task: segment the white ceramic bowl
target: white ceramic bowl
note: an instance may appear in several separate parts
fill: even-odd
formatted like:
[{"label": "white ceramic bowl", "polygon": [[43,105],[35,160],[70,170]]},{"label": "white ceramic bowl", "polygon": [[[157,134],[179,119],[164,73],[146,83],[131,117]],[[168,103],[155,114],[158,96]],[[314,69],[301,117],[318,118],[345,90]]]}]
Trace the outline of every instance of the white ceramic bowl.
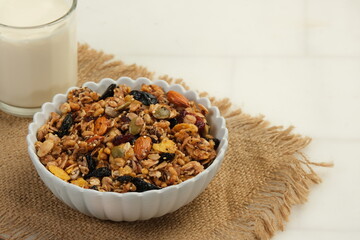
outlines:
[{"label": "white ceramic bowl", "polygon": [[[175,84],[170,85],[164,81],[159,80],[153,82],[145,78],[140,78],[135,81],[129,78],[124,77],[115,81],[111,79],[103,79],[99,83],[89,82],[85,83],[82,87],[87,87],[102,94],[111,83],[124,84],[129,86],[133,89],[139,89],[142,84],[155,84],[161,86],[165,91],[174,90],[180,92],[188,98],[202,104],[209,109],[209,114],[207,118],[212,128],[212,134],[221,141],[217,151],[217,157],[209,167],[195,177],[180,184],[171,186],[158,190],[147,191],[142,193],[134,192],[125,193],[101,192],[89,189],[84,189],[75,185],[66,182],[55,176],[44,167],[41,163],[35,152],[36,133],[38,128],[44,124],[49,117],[51,112],[59,112],[58,107],[66,101],[66,94],[59,94],[55,95],[52,101],[43,104],[41,111],[35,114],[32,122],[29,126],[29,134],[27,135],[28,151],[32,161],[40,177],[45,184],[53,193],[58,198],[71,207],[87,215],[106,220],[121,221],[126,221],[145,220],[163,215],[172,212],[189,203],[195,198],[204,190],[220,168],[228,143],[228,131],[225,124],[225,119],[221,116],[217,107],[211,106],[210,101],[206,98],[199,98],[198,94],[193,91],[185,90],[182,86]],[[74,89],[74,86],[67,91]]]}]

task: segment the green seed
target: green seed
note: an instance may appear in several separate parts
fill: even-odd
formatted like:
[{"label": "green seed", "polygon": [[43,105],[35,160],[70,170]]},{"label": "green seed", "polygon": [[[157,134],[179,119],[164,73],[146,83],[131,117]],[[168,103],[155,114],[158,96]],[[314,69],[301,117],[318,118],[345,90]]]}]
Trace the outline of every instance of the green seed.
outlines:
[{"label": "green seed", "polygon": [[126,102],[115,109],[118,111],[121,111],[126,109],[128,106],[129,108],[129,106],[131,102]]},{"label": "green seed", "polygon": [[115,158],[123,158],[125,155],[125,149],[120,145],[121,146],[116,146],[111,149],[111,155]]},{"label": "green seed", "polygon": [[138,117],[136,117],[132,119],[129,125],[129,132],[130,134],[135,135],[139,134],[142,128],[141,124],[140,126],[136,125],[136,119],[137,121]]},{"label": "green seed", "polygon": [[168,110],[167,108],[162,106],[162,107],[157,108],[153,115],[154,115],[155,118],[160,119],[165,119],[169,118],[170,114],[169,108]]}]

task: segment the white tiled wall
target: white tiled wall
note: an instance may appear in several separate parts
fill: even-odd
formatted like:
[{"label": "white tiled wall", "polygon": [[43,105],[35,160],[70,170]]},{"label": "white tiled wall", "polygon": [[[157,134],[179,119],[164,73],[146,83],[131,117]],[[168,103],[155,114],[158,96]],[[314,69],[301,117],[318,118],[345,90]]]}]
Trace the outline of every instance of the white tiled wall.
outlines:
[{"label": "white tiled wall", "polygon": [[116,55],[120,59],[127,63],[137,63],[161,74],[184,78],[190,87],[203,91],[207,91],[218,97],[230,97],[236,106],[251,114],[263,114],[273,123],[287,126],[296,125],[296,132],[313,137],[313,142],[306,150],[306,154],[314,161],[332,161],[336,166],[332,169],[318,169],[324,180],[322,184],[313,188],[307,204],[294,208],[285,232],[277,234],[274,239],[278,240],[315,239],[360,239],[360,93],[360,0],[186,0],[178,1],[156,0],[121,0],[80,0],[78,10],[79,28],[79,40],[88,43],[94,47]]}]

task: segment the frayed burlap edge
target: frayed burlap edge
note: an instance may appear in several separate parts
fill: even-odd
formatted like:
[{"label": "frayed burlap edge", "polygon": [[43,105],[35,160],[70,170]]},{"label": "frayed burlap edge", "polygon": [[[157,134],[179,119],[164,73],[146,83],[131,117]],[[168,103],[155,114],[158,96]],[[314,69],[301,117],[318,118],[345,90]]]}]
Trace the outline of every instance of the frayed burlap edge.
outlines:
[{"label": "frayed burlap edge", "polygon": [[[272,171],[264,172],[266,181],[261,185],[254,189],[233,219],[229,219],[203,238],[220,239],[270,239],[276,231],[284,230],[284,225],[288,218],[293,205],[302,204],[306,201],[312,184],[317,184],[321,182],[320,178],[311,167],[312,165],[328,167],[333,164],[321,163],[312,163],[300,151],[310,143],[310,138],[292,134],[293,126],[286,129],[279,127],[269,127],[269,123],[261,117],[252,117],[243,113],[239,109],[235,110],[231,109],[232,105],[229,99],[218,100],[201,91],[200,96],[209,98],[212,104],[217,106],[227,121],[228,127],[243,127],[255,130],[262,134],[269,135],[278,145],[283,147],[287,160],[280,163],[274,162]],[[127,65],[120,61],[114,61],[114,56],[92,49],[87,44],[79,44],[78,48],[79,56],[79,67],[78,82],[79,86],[86,81],[97,81],[105,76],[114,79],[125,76],[135,79],[139,77],[156,78],[172,83],[181,84],[184,88],[189,89],[182,79],[174,79],[167,75],[157,76],[145,68],[135,64]],[[51,233],[43,229],[29,229],[26,219],[15,218],[4,206],[0,206],[0,228],[6,235],[0,236],[9,239],[46,239]],[[246,125],[238,126],[239,122],[246,121]],[[87,65],[82,65],[85,61]]]},{"label": "frayed burlap edge", "polygon": [[[279,127],[268,127],[269,123],[263,119],[263,117],[254,118],[243,114],[227,118],[228,127],[235,127],[238,122],[243,122],[248,120],[247,129],[252,128],[261,135],[267,135],[272,139],[273,143],[280,146],[284,150],[282,154],[287,158],[283,161],[274,163],[272,167],[273,170],[265,173],[265,181],[252,192],[245,201],[244,206],[239,211],[236,217],[227,221],[212,232],[212,236],[217,239],[269,239],[274,235],[276,231],[283,231],[285,223],[288,219],[292,206],[305,203],[309,194],[311,185],[321,183],[321,179],[312,168],[312,166],[333,167],[333,163],[316,163],[310,162],[306,156],[300,151],[304,148],[311,142],[311,138],[298,135],[292,134],[293,126],[286,129]],[[246,120],[239,121],[239,118],[245,118]]]},{"label": "frayed burlap edge", "polygon": [[[253,128],[258,131],[260,135],[270,135],[274,142],[285,150],[282,154],[287,155],[287,160],[280,163],[274,163],[273,170],[268,172],[264,184],[255,189],[248,197],[242,209],[239,209],[237,216],[218,227],[207,236],[203,236],[213,239],[258,239],[265,240],[269,239],[274,235],[276,231],[283,231],[285,223],[288,219],[292,206],[305,203],[309,194],[311,185],[321,183],[321,179],[312,168],[311,166],[332,167],[333,163],[318,163],[310,162],[308,158],[300,151],[304,148],[311,142],[311,138],[298,135],[292,134],[293,126],[286,129],[280,126],[269,127],[269,122],[264,120],[263,116],[255,117],[242,113],[240,109],[232,110],[232,104],[228,98],[218,100],[204,91],[198,94],[202,97],[208,97],[213,105],[217,106],[227,122],[228,128],[232,127],[239,128],[244,126],[235,126],[239,123],[247,122],[247,129]],[[166,75],[158,77],[168,82],[182,85],[186,89],[190,89],[182,79],[174,79]],[[240,121],[239,118],[244,118]]]}]

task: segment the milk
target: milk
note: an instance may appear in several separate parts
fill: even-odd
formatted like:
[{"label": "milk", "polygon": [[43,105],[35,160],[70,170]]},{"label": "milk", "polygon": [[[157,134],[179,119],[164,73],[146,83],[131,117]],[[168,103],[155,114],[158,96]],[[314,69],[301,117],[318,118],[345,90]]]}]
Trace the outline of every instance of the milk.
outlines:
[{"label": "milk", "polygon": [[12,26],[8,27],[0,25],[0,102],[4,103],[13,107],[22,108],[39,108],[43,102],[51,101],[52,96],[57,93],[64,93],[67,88],[76,84],[77,74],[77,54],[76,29],[73,13],[54,23],[47,24],[61,18],[69,12],[73,1],[61,0],[0,0],[0,24]]}]

